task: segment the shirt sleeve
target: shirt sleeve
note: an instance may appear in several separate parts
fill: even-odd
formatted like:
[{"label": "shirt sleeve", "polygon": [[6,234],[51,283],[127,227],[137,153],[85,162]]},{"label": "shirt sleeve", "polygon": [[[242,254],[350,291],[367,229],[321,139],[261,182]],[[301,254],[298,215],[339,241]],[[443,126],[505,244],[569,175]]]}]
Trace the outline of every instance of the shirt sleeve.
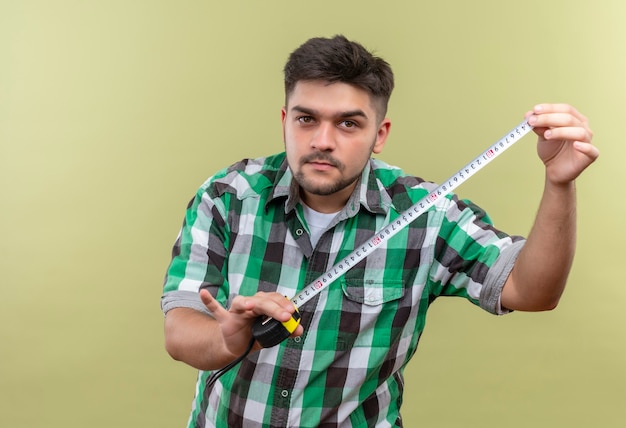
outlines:
[{"label": "shirt sleeve", "polygon": [[433,266],[431,270],[431,287],[435,295],[462,296],[489,312],[495,314],[503,314],[510,312],[500,307],[500,298],[503,286],[511,271],[525,241],[524,237],[510,235],[494,227],[487,213],[476,205],[466,200],[460,200],[453,196],[447,199],[447,206],[441,207],[445,212],[439,226]]},{"label": "shirt sleeve", "polygon": [[179,290],[175,291],[171,291],[164,294],[161,299],[161,307],[165,316],[168,311],[177,308],[189,308],[206,314],[212,316],[211,312],[206,307],[202,301],[198,292],[190,291]]},{"label": "shirt sleeve", "polygon": [[501,296],[503,287],[525,242],[526,241],[520,240],[502,250],[500,254],[488,272],[480,293],[479,298],[481,308],[493,314],[500,315],[506,314],[512,311],[501,307]]},{"label": "shirt sleeve", "polygon": [[176,307],[188,307],[206,312],[198,294],[201,289],[207,289],[219,300],[225,300],[227,283],[223,270],[225,265],[228,236],[222,200],[209,197],[204,185],[198,191],[187,207],[183,225],[172,250],[172,258],[166,273],[161,302],[161,306],[164,313]]}]

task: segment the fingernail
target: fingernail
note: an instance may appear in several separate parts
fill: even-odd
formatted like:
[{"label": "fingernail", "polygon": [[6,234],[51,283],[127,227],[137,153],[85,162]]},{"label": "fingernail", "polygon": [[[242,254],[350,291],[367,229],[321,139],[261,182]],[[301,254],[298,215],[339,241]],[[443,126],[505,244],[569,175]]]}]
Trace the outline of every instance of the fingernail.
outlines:
[{"label": "fingernail", "polygon": [[543,108],[541,105],[537,105],[534,107],[534,111],[539,113],[540,112],[544,109]]},{"label": "fingernail", "polygon": [[553,133],[549,130],[548,130],[544,133],[544,137],[546,138],[550,138],[552,134]]}]

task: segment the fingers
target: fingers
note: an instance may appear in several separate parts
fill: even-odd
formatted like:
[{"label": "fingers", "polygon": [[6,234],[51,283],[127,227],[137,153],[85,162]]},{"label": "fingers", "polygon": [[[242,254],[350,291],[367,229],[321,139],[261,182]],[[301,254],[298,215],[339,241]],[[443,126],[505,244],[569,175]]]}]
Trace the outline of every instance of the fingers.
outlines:
[{"label": "fingers", "polygon": [[202,301],[213,316],[218,322],[223,321],[228,314],[228,311],[212,296],[208,290],[202,289],[200,292],[200,297]]},{"label": "fingers", "polygon": [[576,141],[590,143],[592,139],[592,135],[591,131],[585,128],[581,127],[567,126],[557,127],[546,129],[543,133],[543,137],[547,140],[561,140]]},{"label": "fingers", "polygon": [[589,126],[588,119],[573,107],[567,104],[538,104],[532,111],[525,113],[529,123],[535,128],[535,132],[547,140],[564,140],[585,142],[590,143],[593,137],[593,133]]},{"label": "fingers", "polygon": [[204,289],[200,291],[200,297],[207,308],[218,322],[226,320],[228,316],[235,315],[247,318],[255,318],[259,316],[268,316],[282,322],[287,321],[295,310],[293,303],[284,296],[277,293],[271,293],[259,292],[253,296],[236,296],[227,311],[208,291]]},{"label": "fingers", "polygon": [[538,127],[543,127],[548,128],[557,127],[580,126],[588,128],[588,122],[587,118],[570,105],[564,104],[542,104],[535,106],[528,118],[531,125]]},{"label": "fingers", "polygon": [[300,324],[299,324],[294,332],[292,333],[290,337],[296,337],[301,336],[304,332],[304,327]]},{"label": "fingers", "polygon": [[534,131],[539,137],[537,143],[537,151],[540,158],[546,166],[547,177],[550,182],[559,184],[568,183],[576,179],[599,155],[599,151],[592,143],[593,133],[589,126],[588,119],[573,107],[567,104],[539,104],[534,107],[532,111],[526,113],[527,122],[534,127]]},{"label": "fingers", "polygon": [[589,158],[593,161],[599,157],[599,149],[593,145],[589,143],[585,143],[577,141],[574,144],[574,146],[579,152],[583,154]]},{"label": "fingers", "polygon": [[559,114],[565,115],[574,118],[581,123],[587,124],[588,122],[587,118],[582,114],[578,110],[572,106],[568,104],[539,104],[533,107],[532,113],[536,115]]},{"label": "fingers", "polygon": [[234,299],[230,311],[235,312],[250,311],[255,316],[268,316],[282,322],[289,320],[295,309],[293,303],[284,296],[274,292],[270,293],[259,292],[253,296],[246,297],[242,296],[238,296]]}]

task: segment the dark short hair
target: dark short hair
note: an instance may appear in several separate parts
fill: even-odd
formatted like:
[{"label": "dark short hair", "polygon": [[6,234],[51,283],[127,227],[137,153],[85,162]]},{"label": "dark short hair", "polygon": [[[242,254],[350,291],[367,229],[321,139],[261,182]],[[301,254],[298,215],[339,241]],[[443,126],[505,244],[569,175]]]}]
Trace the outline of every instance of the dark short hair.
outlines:
[{"label": "dark short hair", "polygon": [[378,105],[381,120],[386,114],[388,102],[394,86],[394,78],[392,70],[389,64],[366,49],[359,43],[352,41],[341,35],[337,35],[332,38],[323,38],[319,37],[310,39],[292,52],[284,68],[284,80],[286,101],[299,81],[325,81],[329,83],[341,82],[353,85],[366,91]]}]

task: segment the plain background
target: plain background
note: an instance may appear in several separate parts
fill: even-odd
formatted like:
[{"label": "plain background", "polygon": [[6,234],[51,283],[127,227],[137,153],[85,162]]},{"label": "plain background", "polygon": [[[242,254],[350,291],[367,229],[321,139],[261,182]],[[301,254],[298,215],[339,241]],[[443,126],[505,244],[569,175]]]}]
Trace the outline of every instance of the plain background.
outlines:
[{"label": "plain background", "polygon": [[[589,116],[601,157],[579,181],[579,240],[577,256],[568,289],[556,312],[492,317],[462,300],[443,299],[433,304],[420,348],[406,371],[405,426],[452,427],[621,427],[625,424],[626,368],[624,258],[624,102],[626,94],[626,3],[620,0],[488,1],[296,1],[32,0],[0,0],[0,273],[2,292],[0,316],[0,427],[177,427],[185,425],[194,391],[195,371],[170,359],[163,349],[160,297],[163,277],[187,202],[206,177],[237,160],[281,151],[282,67],[289,53],[308,38],[343,33],[377,52],[394,66],[397,82],[389,113],[394,126],[382,159],[432,181],[443,180],[521,121],[525,112],[538,102],[569,102]],[[529,230],[543,184],[543,169],[535,154],[534,137],[527,137],[457,190],[486,209],[499,227],[523,235]]]}]

